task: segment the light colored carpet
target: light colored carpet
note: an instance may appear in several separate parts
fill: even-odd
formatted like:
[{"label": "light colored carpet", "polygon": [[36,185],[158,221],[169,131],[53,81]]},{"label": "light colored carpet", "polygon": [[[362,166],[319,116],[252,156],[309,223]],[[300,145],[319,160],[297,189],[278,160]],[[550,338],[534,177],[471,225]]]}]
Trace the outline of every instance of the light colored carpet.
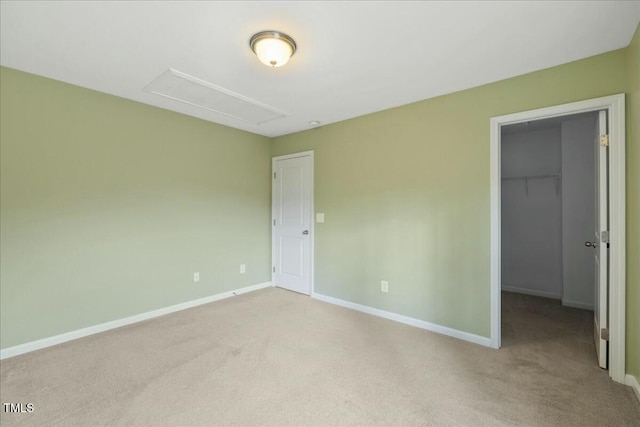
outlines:
[{"label": "light colored carpet", "polygon": [[1,425],[95,426],[100,425],[178,426],[293,425],[347,426],[351,425],[554,426],[639,426],[640,405],[631,388],[611,382],[606,373],[597,367],[590,339],[591,327],[590,313],[561,307],[557,302],[512,294],[504,294],[504,349],[494,350],[331,305],[279,289],[269,288],[1,361],[1,402],[33,402],[34,413],[12,414],[0,413]]}]

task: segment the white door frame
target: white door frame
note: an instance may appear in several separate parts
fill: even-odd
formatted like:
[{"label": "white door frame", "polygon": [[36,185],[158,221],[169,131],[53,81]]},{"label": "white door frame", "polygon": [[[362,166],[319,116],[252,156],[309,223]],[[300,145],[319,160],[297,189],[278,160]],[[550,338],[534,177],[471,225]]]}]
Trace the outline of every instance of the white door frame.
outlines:
[{"label": "white door frame", "polygon": [[491,262],[490,273],[491,327],[490,346],[498,349],[501,345],[501,158],[501,126],[517,123],[575,114],[592,111],[607,110],[609,121],[609,206],[610,213],[609,282],[609,375],[615,381],[625,384],[625,290],[626,286],[625,269],[626,263],[625,238],[625,94],[618,94],[604,97],[495,117],[490,119],[490,255]]},{"label": "white door frame", "polygon": [[[310,195],[311,201],[310,216],[311,214],[310,223],[310,295],[314,295],[314,272],[315,268],[314,243],[315,236],[314,215],[315,217],[314,202],[314,150],[300,152],[274,157],[272,157],[272,177],[275,170],[276,161],[309,156],[311,159],[310,184]],[[275,265],[276,241],[273,211],[273,193],[271,199],[272,200],[271,219],[272,236],[271,240],[272,262],[271,284],[275,287],[275,274],[274,269]],[[272,184],[273,189],[273,180],[271,180]]]}]

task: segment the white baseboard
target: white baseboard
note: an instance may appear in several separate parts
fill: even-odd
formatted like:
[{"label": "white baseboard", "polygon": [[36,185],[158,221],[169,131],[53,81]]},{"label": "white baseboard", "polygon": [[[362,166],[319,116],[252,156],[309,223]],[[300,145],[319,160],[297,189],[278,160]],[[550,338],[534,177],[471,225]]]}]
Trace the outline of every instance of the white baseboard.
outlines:
[{"label": "white baseboard", "polygon": [[551,292],[542,291],[534,290],[526,288],[522,288],[509,286],[504,286],[504,284],[501,288],[502,291],[517,293],[528,295],[541,297],[555,299],[562,299],[561,295]]},{"label": "white baseboard", "polygon": [[593,311],[594,309],[594,305],[578,301],[574,301],[562,299],[562,305],[568,307],[576,308],[581,309]]},{"label": "white baseboard", "polygon": [[630,386],[631,386],[635,393],[639,401],[640,401],[640,384],[638,380],[635,376],[628,374],[626,374],[625,379],[625,383]]},{"label": "white baseboard", "polygon": [[150,319],[201,305],[272,286],[271,282],[265,282],[218,294],[182,303],[108,322],[53,336],[0,350],[0,360],[34,351],[98,333]]},{"label": "white baseboard", "polygon": [[438,333],[481,345],[490,347],[490,338],[485,337],[469,333],[439,325],[425,321],[394,313],[332,297],[316,293],[312,293],[312,298],[329,303],[358,311],[379,317]]}]

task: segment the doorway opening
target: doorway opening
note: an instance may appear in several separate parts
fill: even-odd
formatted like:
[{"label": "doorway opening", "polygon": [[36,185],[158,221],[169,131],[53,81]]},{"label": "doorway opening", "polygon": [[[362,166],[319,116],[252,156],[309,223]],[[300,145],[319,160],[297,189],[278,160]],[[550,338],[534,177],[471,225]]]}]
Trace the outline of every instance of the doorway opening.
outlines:
[{"label": "doorway opening", "polygon": [[602,368],[606,368],[606,349],[600,352],[602,359],[595,357],[601,341],[605,347],[607,342],[593,335],[594,324],[605,326],[594,317],[594,310],[606,317],[606,313],[599,312],[594,251],[598,246],[593,237],[596,229],[597,156],[599,152],[599,112],[589,112],[501,126],[501,290],[502,344],[506,347],[524,346],[530,348],[544,346],[545,354],[554,354],[554,360],[568,359],[573,364],[592,365],[598,362]]},{"label": "doorway opening", "polygon": [[[604,361],[606,366],[608,346],[608,369],[612,380],[625,383],[624,347],[625,219],[624,94],[606,97],[491,118],[491,347],[501,347],[502,289],[519,292],[511,295],[509,303],[518,303],[518,295],[528,293],[526,298],[551,297],[562,301],[567,306],[604,313],[605,322],[595,338],[605,343]],[[589,203],[587,192],[605,197],[601,203],[609,217],[604,226],[597,216],[603,211],[593,208],[596,226],[589,239],[584,240],[577,247],[576,238],[583,235],[580,226],[594,221],[587,214],[576,220],[576,209]],[[589,153],[573,141],[580,133],[603,136],[602,143],[608,146],[593,144]],[[592,152],[594,164],[588,171],[596,174],[592,180],[583,168],[575,168],[581,155],[587,162]],[[608,180],[598,180],[597,158],[603,159],[600,165],[608,168]],[[599,284],[605,303],[599,306],[596,289]],[[608,128],[599,126],[601,117],[609,118]],[[536,135],[544,142],[532,145],[530,139]],[[610,264],[597,271],[598,261]],[[568,142],[562,144],[563,131]],[[597,287],[589,286],[590,279]]]}]

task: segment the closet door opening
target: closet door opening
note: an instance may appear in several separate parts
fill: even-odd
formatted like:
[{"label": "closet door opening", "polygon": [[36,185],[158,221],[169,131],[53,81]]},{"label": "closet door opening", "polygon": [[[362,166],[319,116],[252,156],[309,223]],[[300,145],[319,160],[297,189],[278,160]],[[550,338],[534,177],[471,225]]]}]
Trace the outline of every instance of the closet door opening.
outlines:
[{"label": "closet door opening", "polygon": [[[512,346],[516,352],[524,350],[511,340],[529,336],[529,343],[549,349],[571,347],[563,337],[550,337],[543,334],[573,321],[578,325],[580,354],[588,354],[590,365],[606,367],[608,375],[616,382],[625,383],[625,323],[626,253],[625,94],[608,96],[490,118],[490,203],[491,209],[490,257],[491,347]],[[516,154],[503,151],[503,145],[509,144],[509,132],[523,130],[549,132],[556,141],[560,124],[560,159],[543,165],[555,165],[556,170],[548,169],[540,173],[526,169],[522,175],[515,169],[503,169],[502,157]],[[514,197],[537,197],[547,203],[548,211],[537,210],[542,217],[535,217],[535,222],[546,217],[558,220],[558,205],[560,223],[542,225],[535,230],[515,231],[506,228],[522,223],[531,212],[520,215],[516,204],[506,200],[504,213],[502,193],[516,190],[506,188],[519,182],[523,193]],[[571,160],[592,155],[578,145],[563,141],[563,135],[571,134],[571,126],[584,119],[593,122],[592,145],[593,172],[597,172],[592,180],[583,169],[573,170]],[[582,243],[586,253],[577,250],[583,235],[582,220],[571,214],[585,205],[571,200],[587,189],[588,181],[594,182],[595,191],[594,210],[596,215],[594,229]],[[502,295],[515,299],[515,305],[528,304],[517,299],[536,298],[544,304],[532,311],[543,326],[518,334],[522,329],[518,323],[517,309],[509,310],[507,303],[502,301]],[[520,260],[522,268],[533,276],[524,277],[512,266],[502,265],[509,257],[517,258],[518,252],[510,255],[508,251],[525,252],[520,247],[524,240],[512,239],[517,233],[532,236],[537,247],[536,258]],[[578,259],[592,258],[594,287],[591,292],[584,284],[588,269],[579,267]],[[550,370],[579,368],[571,357],[563,367],[551,360],[547,366]],[[556,314],[560,310],[570,310],[577,315],[565,323]],[[532,151],[525,159],[538,161],[551,155]],[[537,296],[530,291],[535,277],[549,280],[536,286]],[[571,192],[572,179],[582,184]],[[523,144],[527,137],[516,137],[516,144]],[[549,231],[561,229],[560,238]],[[537,254],[544,251],[553,253],[554,257]],[[584,127],[577,133],[588,133],[588,127]],[[597,354],[594,347],[607,348]],[[550,264],[533,264],[550,259]],[[592,302],[584,298],[590,294],[594,296]],[[547,193],[541,193],[547,180]],[[510,163],[509,167],[526,167]],[[502,292],[503,283],[509,289]],[[508,234],[504,242],[502,234]],[[503,214],[506,222],[503,228]]]},{"label": "closet door opening", "polygon": [[602,367],[606,368],[606,340],[603,348],[599,339],[589,352],[581,351],[592,335],[594,314],[598,292],[597,280],[598,260],[594,255],[597,206],[599,190],[606,192],[606,185],[602,188],[598,185],[599,131],[599,111],[507,125],[501,128],[501,273],[503,340],[503,346],[539,344],[549,345],[548,352],[571,352],[586,364],[596,363],[596,348],[604,358]]}]

